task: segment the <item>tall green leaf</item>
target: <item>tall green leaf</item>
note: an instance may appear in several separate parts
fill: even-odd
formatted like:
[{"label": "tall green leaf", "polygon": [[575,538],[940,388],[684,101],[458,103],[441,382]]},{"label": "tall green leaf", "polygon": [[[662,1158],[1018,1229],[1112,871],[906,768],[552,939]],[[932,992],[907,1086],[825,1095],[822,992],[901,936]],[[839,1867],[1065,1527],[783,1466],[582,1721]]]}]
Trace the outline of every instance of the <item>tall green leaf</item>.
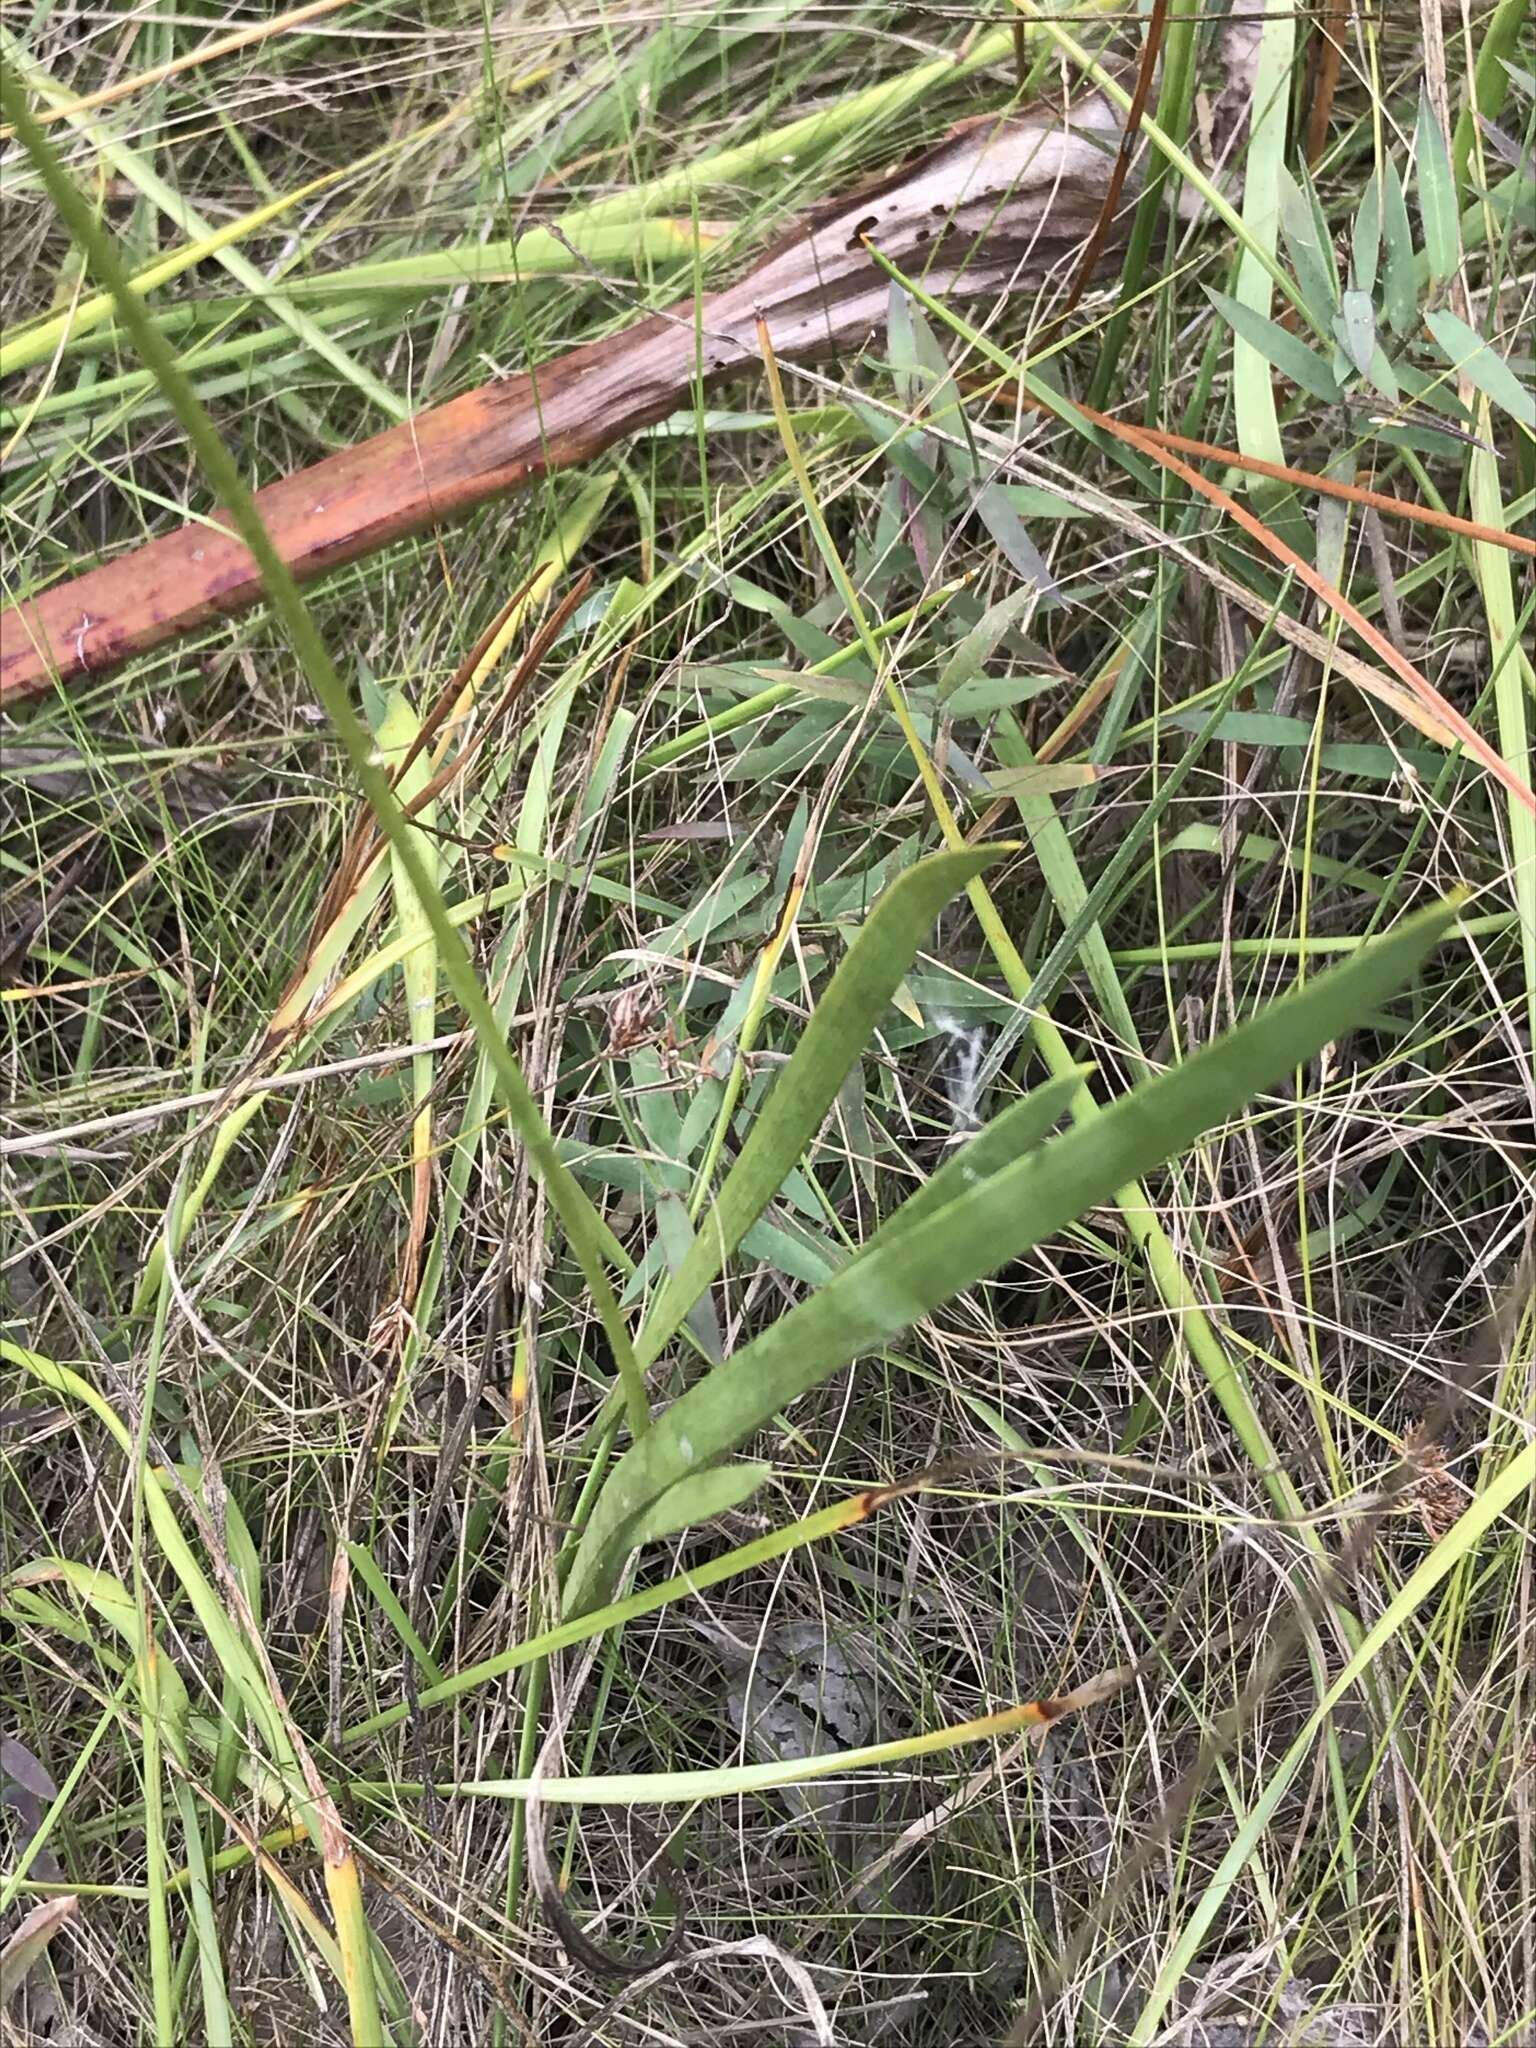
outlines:
[{"label": "tall green leaf", "polygon": [[1369,296],[1375,289],[1380,251],[1383,210],[1381,178],[1374,174],[1368,181],[1355,215],[1352,232],[1351,261],[1353,288]]},{"label": "tall green leaf", "polygon": [[1388,160],[1384,169],[1382,224],[1384,255],[1381,281],[1383,313],[1394,335],[1403,340],[1412,332],[1416,320],[1418,300],[1413,239],[1403,186],[1395,164]]},{"label": "tall green leaf", "polygon": [[1326,331],[1338,304],[1340,288],[1331,241],[1309,180],[1304,188],[1282,164],[1278,175],[1281,227],[1303,296],[1319,331]]},{"label": "tall green leaf", "polygon": [[577,1616],[605,1598],[643,1511],[691,1472],[736,1448],[788,1404],[861,1354],[874,1350],[943,1302],[1062,1229],[1089,1209],[1191,1145],[1202,1133],[1241,1111],[1254,1095],[1353,1027],[1401,988],[1450,927],[1461,906],[1454,899],[1414,916],[1340,966],[1291,993],[1186,1062],[1139,1087],[1097,1116],[906,1224],[902,1213],[828,1284],[682,1395],[617,1465],[597,1502],[568,1582],[567,1614]]},{"label": "tall green leaf", "polygon": [[1277,370],[1302,389],[1325,402],[1335,402],[1341,395],[1340,385],[1323,359],[1301,338],[1223,292],[1205,286],[1206,295],[1236,334]]},{"label": "tall green leaf", "polygon": [[1482,393],[1530,431],[1536,434],[1536,398],[1506,362],[1473,328],[1446,309],[1431,309],[1424,318],[1447,360]]},{"label": "tall green leaf", "polygon": [[636,1357],[642,1369],[658,1355],[775,1194],[812,1139],[943,906],[1003,850],[995,847],[981,851],[935,855],[914,865],[882,894],[833,977],[713,1204],[700,1221],[695,1242],[661,1292],[637,1340]]},{"label": "tall green leaf", "polygon": [[1415,179],[1430,277],[1436,283],[1445,283],[1455,274],[1460,254],[1460,228],[1454,181],[1442,131],[1427,98],[1421,96],[1415,139]]}]

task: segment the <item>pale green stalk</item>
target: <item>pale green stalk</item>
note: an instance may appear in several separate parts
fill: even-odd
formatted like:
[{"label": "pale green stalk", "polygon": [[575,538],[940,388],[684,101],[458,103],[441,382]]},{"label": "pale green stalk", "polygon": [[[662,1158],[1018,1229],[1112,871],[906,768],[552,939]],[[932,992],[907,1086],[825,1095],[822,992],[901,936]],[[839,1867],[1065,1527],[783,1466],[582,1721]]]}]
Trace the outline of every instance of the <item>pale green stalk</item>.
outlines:
[{"label": "pale green stalk", "polygon": [[[64,116],[71,127],[85,137],[118,172],[148,198],[187,236],[204,245],[247,293],[263,298],[275,314],[317,355],[393,421],[403,420],[410,409],[371,373],[353,360],[323,329],[280,294],[272,292],[259,269],[235,249],[133,149],[119,139],[109,126],[88,113]],[[28,89],[53,106],[66,105],[71,98],[27,52],[19,39],[0,27],[0,50],[14,78],[24,79]],[[135,297],[133,280],[120,272],[124,297]]]}]

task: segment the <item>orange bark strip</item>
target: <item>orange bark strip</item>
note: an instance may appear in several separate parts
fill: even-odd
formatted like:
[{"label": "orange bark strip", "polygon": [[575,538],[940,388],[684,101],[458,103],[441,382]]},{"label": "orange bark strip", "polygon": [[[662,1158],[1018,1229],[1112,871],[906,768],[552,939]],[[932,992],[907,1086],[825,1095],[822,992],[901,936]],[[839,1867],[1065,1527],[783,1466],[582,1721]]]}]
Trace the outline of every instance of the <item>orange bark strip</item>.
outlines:
[{"label": "orange bark strip", "polygon": [[1126,438],[1221,509],[1343,619],[1405,684],[1415,699],[1436,718],[1514,799],[1536,815],[1536,795],[1454,705],[1332,584],[1236,500],[1139,430],[1121,427]]},{"label": "orange bark strip", "polygon": [[[1237,451],[1164,430],[1126,423],[1074,400],[1073,405],[1090,423],[1120,440],[1152,441],[1160,447],[1375,509],[1384,515],[1405,520],[1536,559],[1536,541],[1373,488],[1343,482],[1307,470],[1244,455]],[[1020,398],[1032,410],[1048,409],[1028,392],[1019,393],[1016,378],[1002,376],[960,380],[965,389],[984,399],[1006,390],[1011,403]]]},{"label": "orange bark strip", "polygon": [[[589,460],[615,442],[693,402],[694,391],[760,362],[756,322],[766,320],[777,356],[804,364],[856,353],[884,326],[889,281],[869,253],[867,239],[934,289],[969,296],[1038,287],[1081,247],[1098,214],[1106,183],[1105,144],[1119,137],[1119,118],[1100,96],[1088,96],[1069,110],[1041,107],[1009,120],[979,119],[884,181],[822,207],[765,256],[744,280],[697,303],[690,298],[534,370],[475,390],[257,492],[256,503],[278,551],[299,580],[311,578],[448,520],[553,470]],[[53,683],[101,671],[256,602],[262,593],[259,573],[243,543],[213,524],[196,522],[0,614],[0,703],[45,693]]]},{"label": "orange bark strip", "polygon": [[[580,348],[538,372],[480,388],[260,490],[255,505],[299,581],[313,578],[527,483],[549,469],[587,460],[613,440],[663,416],[674,401],[674,386],[639,376],[640,337],[632,334]],[[259,571],[244,543],[221,526],[193,523],[0,615],[0,701],[40,694],[52,679],[100,672],[223,615],[245,610],[263,594]]]},{"label": "orange bark strip", "polygon": [[[1248,456],[1164,430],[1136,427],[1133,432],[1165,449],[1216,462],[1343,500],[1369,507],[1385,515],[1403,519],[1536,559],[1536,541],[1373,488],[1328,478],[1309,471]],[[1079,407],[1097,425],[1116,432],[1121,424]]]}]

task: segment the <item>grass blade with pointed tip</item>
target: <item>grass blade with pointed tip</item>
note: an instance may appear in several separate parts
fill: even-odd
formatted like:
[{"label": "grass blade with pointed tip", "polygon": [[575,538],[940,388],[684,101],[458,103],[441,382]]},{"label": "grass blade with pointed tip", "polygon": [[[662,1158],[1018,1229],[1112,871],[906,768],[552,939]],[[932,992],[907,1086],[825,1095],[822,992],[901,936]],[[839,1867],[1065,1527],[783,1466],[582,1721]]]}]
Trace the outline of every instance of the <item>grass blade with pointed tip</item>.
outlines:
[{"label": "grass blade with pointed tip", "polygon": [[1450,364],[1477,389],[1532,433],[1536,433],[1536,399],[1504,358],[1480,334],[1448,309],[1437,308],[1426,311],[1425,321]]},{"label": "grass blade with pointed tip", "polygon": [[903,874],[882,894],[839,967],[742,1148],[713,1205],[701,1219],[693,1247],[663,1289],[636,1342],[636,1360],[642,1369],[655,1359],[801,1157],[943,906],[1004,849],[931,856]]},{"label": "grass blade with pointed tip", "polygon": [[828,1284],[686,1392],[616,1466],[594,1510],[569,1581],[566,1612],[576,1616],[605,1597],[637,1519],[660,1495],[702,1465],[735,1449],[788,1404],[861,1354],[876,1348],[978,1279],[1011,1261],[1184,1149],[1373,1011],[1404,985],[1452,925],[1461,906],[1454,898],[1417,915],[1343,964],[1283,998],[1180,1066],[1151,1080],[1039,1151],[1033,1151],[909,1228],[898,1218]]},{"label": "grass blade with pointed tip", "polygon": [[1439,285],[1453,277],[1460,260],[1460,229],[1454,181],[1444,139],[1428,97],[1421,97],[1415,136],[1414,172],[1430,278]]}]

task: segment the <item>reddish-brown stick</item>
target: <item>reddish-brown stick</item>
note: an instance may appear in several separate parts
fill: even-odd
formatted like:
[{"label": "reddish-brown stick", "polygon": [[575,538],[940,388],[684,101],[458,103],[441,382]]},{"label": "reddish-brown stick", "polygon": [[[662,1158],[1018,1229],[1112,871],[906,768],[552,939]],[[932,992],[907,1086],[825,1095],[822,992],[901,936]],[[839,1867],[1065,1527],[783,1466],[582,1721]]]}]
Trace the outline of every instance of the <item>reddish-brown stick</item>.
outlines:
[{"label": "reddish-brown stick", "polygon": [[[589,460],[614,443],[689,403],[697,382],[712,384],[758,359],[757,319],[765,320],[776,357],[801,364],[851,354],[883,326],[889,286],[865,239],[932,289],[974,295],[1038,286],[1068,267],[1099,215],[1118,118],[1101,97],[1091,96],[1070,109],[1038,108],[1009,119],[972,121],[927,155],[880,183],[822,208],[771,251],[743,281],[696,304],[691,299],[525,373],[480,388],[260,490],[255,500],[282,557],[300,580],[315,576],[454,517],[553,470]],[[0,614],[0,702],[43,694],[53,683],[97,673],[258,601],[263,589],[250,551],[216,520],[204,517]]]}]

